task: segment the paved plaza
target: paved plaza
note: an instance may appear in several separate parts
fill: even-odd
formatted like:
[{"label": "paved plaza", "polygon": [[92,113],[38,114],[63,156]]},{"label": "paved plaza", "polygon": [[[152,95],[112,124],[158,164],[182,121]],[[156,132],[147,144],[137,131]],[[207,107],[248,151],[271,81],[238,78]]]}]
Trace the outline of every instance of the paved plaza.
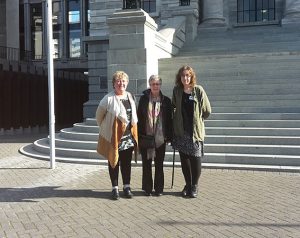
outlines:
[{"label": "paved plaza", "polygon": [[165,168],[165,188],[163,197],[144,197],[141,188],[141,167],[134,167],[132,171],[132,188],[135,195],[133,199],[122,198],[118,201],[110,200],[111,189],[107,166],[63,163],[56,163],[56,170],[49,169],[49,162],[23,156],[17,152],[20,147],[33,141],[36,137],[24,136],[12,136],[0,137],[0,237],[109,237],[225,237],[268,237],[273,238],[300,237],[300,173],[240,171],[204,169],[200,181],[200,191],[198,199],[184,199],[179,196],[184,184],[180,168],[175,168],[175,181],[174,188],[170,189],[172,168]]}]

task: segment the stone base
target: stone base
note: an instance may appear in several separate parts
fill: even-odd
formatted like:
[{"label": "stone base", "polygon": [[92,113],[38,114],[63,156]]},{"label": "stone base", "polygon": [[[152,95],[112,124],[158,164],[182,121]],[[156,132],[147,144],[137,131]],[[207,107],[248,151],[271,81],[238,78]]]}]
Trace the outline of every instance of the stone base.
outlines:
[{"label": "stone base", "polygon": [[83,109],[83,115],[84,119],[89,118],[94,118],[95,116],[96,110],[98,106],[100,101],[94,100],[90,100],[85,103],[84,102]]},{"label": "stone base", "polygon": [[299,27],[300,25],[300,15],[299,17],[287,18],[283,18],[281,21],[281,25],[284,27]]},{"label": "stone base", "polygon": [[221,19],[218,18],[214,19],[208,19],[203,21],[199,26],[201,28],[209,28],[226,27],[227,25],[225,19]]}]

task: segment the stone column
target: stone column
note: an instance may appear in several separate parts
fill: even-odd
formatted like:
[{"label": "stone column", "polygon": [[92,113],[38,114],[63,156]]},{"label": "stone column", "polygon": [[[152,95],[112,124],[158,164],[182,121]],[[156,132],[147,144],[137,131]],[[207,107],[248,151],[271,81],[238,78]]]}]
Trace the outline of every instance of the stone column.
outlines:
[{"label": "stone column", "polygon": [[7,18],[6,26],[7,42],[6,46],[9,47],[15,48],[19,48],[19,38],[20,40],[19,33],[19,1],[17,0],[12,0],[8,1],[8,0],[6,2],[6,20]]},{"label": "stone column", "polygon": [[27,51],[31,51],[31,26],[30,21],[31,23],[30,16],[30,6],[28,2],[28,0],[25,0],[24,3],[24,31],[25,49]]},{"label": "stone column", "polygon": [[226,26],[226,23],[223,12],[223,0],[204,0],[203,3],[203,16],[202,23],[199,25],[202,27],[220,27]]},{"label": "stone column", "polygon": [[282,22],[282,25],[291,24],[300,24],[300,0],[285,0],[285,9],[283,18],[281,22]]},{"label": "stone column", "polygon": [[109,17],[107,18],[107,22],[109,30],[109,48],[107,56],[107,65],[108,91],[112,91],[112,76],[115,71],[122,70],[128,74],[130,82],[127,90],[136,95],[142,94],[140,93],[147,88],[147,80],[151,74],[158,74],[158,54],[156,53],[155,42],[155,37],[157,28],[157,24],[155,22],[146,12],[141,9],[129,9],[125,10],[118,10]]}]

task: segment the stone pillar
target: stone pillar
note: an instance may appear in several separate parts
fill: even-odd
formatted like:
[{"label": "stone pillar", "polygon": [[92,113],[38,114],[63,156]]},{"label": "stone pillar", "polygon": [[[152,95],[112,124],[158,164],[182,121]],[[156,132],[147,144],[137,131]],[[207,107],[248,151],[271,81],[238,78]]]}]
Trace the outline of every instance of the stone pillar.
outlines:
[{"label": "stone pillar", "polygon": [[140,93],[147,88],[147,80],[151,74],[158,74],[158,54],[156,53],[155,42],[155,37],[157,28],[157,24],[155,22],[146,12],[141,9],[130,9],[125,10],[119,10],[114,13],[106,20],[109,28],[109,48],[107,56],[107,67],[108,87],[108,91],[112,91],[112,76],[115,71],[122,70],[128,74],[130,82],[127,90],[136,95],[142,94]]},{"label": "stone pillar", "polygon": [[202,23],[199,25],[202,27],[222,27],[226,26],[226,23],[223,12],[223,0],[203,0],[203,8],[202,13],[203,11],[203,16]]},{"label": "stone pillar", "polygon": [[284,15],[282,21],[281,20],[282,25],[293,24],[295,24],[300,25],[300,0],[285,0],[285,8]]},{"label": "stone pillar", "polygon": [[12,0],[8,1],[8,0],[6,2],[6,20],[7,18],[6,24],[7,24],[6,28],[7,38],[7,42],[6,46],[9,47],[15,48],[19,48],[19,38],[20,40],[19,33],[19,1],[17,0]]},{"label": "stone pillar", "polygon": [[25,0],[24,3],[24,31],[25,49],[27,51],[31,51],[31,26],[30,21],[31,23],[30,16],[30,6],[28,2],[28,0]]},{"label": "stone pillar", "polygon": [[102,99],[107,92],[107,55],[108,45],[109,45],[107,36],[91,36],[86,38],[85,40],[88,44],[88,75],[89,93],[89,97],[88,101],[84,103],[83,110],[83,114],[84,118],[88,118],[95,117],[95,113],[100,100]]}]

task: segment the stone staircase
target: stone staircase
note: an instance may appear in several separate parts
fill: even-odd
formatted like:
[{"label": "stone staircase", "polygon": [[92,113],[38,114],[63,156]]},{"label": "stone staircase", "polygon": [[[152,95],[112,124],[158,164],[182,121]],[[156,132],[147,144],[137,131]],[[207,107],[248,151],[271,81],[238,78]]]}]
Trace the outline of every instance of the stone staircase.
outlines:
[{"label": "stone staircase", "polygon": [[211,32],[200,30],[196,40],[182,49],[178,57],[171,59],[162,59],[159,63],[159,72],[163,80],[163,90],[168,96],[172,94],[170,85],[174,85],[175,74],[181,66],[187,64],[193,67],[197,73],[198,81],[205,89],[211,102],[213,113],[206,123],[205,157],[203,162],[232,165],[236,164],[243,165],[275,166],[300,166],[300,33],[290,29],[285,29],[278,26],[260,26],[258,27],[235,28],[227,31]]},{"label": "stone staircase", "polygon": [[[225,31],[199,29],[199,33],[194,42],[185,46],[177,57],[170,59],[162,59],[159,63],[159,73],[163,80],[163,90],[166,95],[171,96],[176,74],[178,68],[185,64],[191,65],[197,73],[199,83],[203,85],[211,101],[213,113],[206,123],[206,133],[204,165],[212,167],[257,168],[300,169],[300,33],[292,29],[285,29],[278,26],[259,26],[255,27],[236,28]],[[95,119],[89,118],[82,123],[77,123],[71,128],[62,129],[56,136],[56,150],[57,160],[72,162],[89,163],[106,163],[95,151],[98,135],[98,129]],[[49,158],[49,146],[48,139],[44,138],[37,141],[32,144],[21,149],[22,153],[30,156],[47,159]],[[171,164],[172,150],[169,146],[166,157],[166,165]]]}]

